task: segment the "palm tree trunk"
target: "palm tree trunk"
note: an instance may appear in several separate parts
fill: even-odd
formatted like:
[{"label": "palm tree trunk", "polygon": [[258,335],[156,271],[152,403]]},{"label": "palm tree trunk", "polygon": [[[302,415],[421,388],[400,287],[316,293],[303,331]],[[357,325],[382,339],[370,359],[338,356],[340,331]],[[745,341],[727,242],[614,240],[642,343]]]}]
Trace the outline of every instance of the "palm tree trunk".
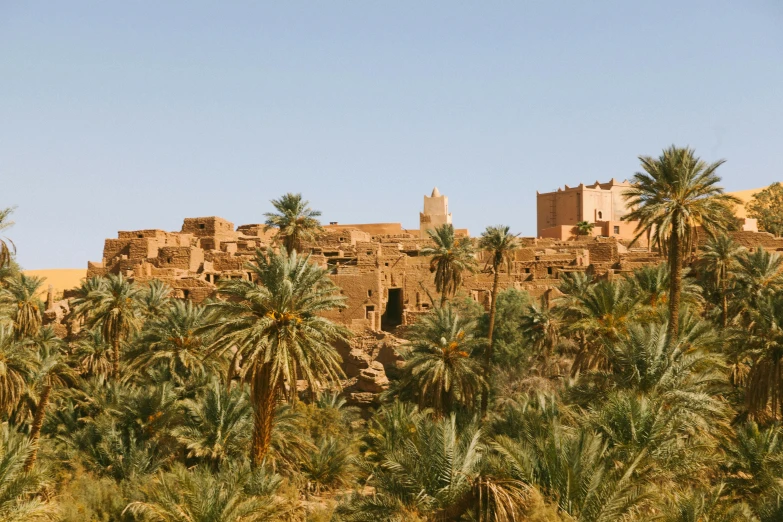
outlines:
[{"label": "palm tree trunk", "polygon": [[493,352],[493,343],[496,312],[496,305],[499,283],[499,266],[495,266],[492,290],[489,316],[488,343],[485,353],[484,364],[484,375],[486,382],[486,392],[482,394],[481,409],[482,416],[485,416],[488,408],[488,401],[491,363]]},{"label": "palm tree trunk", "polygon": [[25,462],[24,467],[25,472],[30,471],[33,467],[37,458],[38,447],[38,443],[45,414],[45,410],[48,404],[50,395],[52,388],[52,384],[47,384],[43,389],[36,409],[29,437],[31,443],[31,452]]},{"label": "palm tree trunk", "polygon": [[252,444],[252,464],[255,468],[262,463],[270,445],[276,401],[275,395],[276,387],[271,381],[271,364],[266,363],[255,373],[252,384],[252,399],[254,410],[254,426]]},{"label": "palm tree trunk", "polygon": [[727,291],[725,281],[722,285],[722,327],[725,329],[728,323],[728,302]]},{"label": "palm tree trunk", "polygon": [[682,282],[682,261],[681,242],[677,231],[673,229],[670,239],[669,259],[670,271],[670,295],[669,310],[670,314],[667,334],[669,342],[673,342],[677,337],[679,332],[679,317]]},{"label": "palm tree trunk", "polygon": [[113,359],[112,363],[113,369],[113,376],[116,381],[119,381],[120,377],[120,341],[119,336],[115,336],[113,340]]},{"label": "palm tree trunk", "polygon": [[442,309],[445,305],[447,301],[447,296],[445,288],[441,296],[440,306]]}]

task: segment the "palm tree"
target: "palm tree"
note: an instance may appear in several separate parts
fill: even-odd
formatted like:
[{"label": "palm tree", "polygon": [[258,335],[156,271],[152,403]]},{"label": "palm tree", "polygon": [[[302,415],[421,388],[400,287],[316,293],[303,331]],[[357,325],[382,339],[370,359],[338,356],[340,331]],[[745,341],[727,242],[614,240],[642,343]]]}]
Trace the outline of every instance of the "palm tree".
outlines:
[{"label": "palm tree", "polygon": [[115,380],[120,380],[120,346],[122,342],[127,340],[130,335],[141,327],[143,316],[142,289],[122,276],[113,274],[102,280],[91,279],[83,283],[78,296],[74,301],[74,311],[75,315],[86,319],[89,328],[100,327],[105,340],[112,344],[113,356],[113,376]]},{"label": "palm tree", "polygon": [[761,246],[754,250],[742,252],[737,258],[738,266],[736,276],[740,288],[742,300],[746,302],[751,309],[758,300],[770,295],[783,288],[783,258],[779,254],[766,251]]},{"label": "palm tree", "polygon": [[177,438],[188,450],[188,457],[204,459],[215,469],[230,457],[238,456],[246,450],[251,428],[251,406],[246,397],[245,388],[237,386],[228,390],[216,378],[208,387],[203,397],[183,401],[181,405],[187,419],[184,425],[175,429],[174,433]]},{"label": "palm tree", "polygon": [[[484,377],[486,382],[490,383],[490,370],[493,348],[493,339],[499,284],[500,268],[504,263],[507,267],[507,272],[511,274],[512,257],[513,253],[518,247],[517,234],[510,234],[510,226],[488,226],[479,240],[479,247],[487,252],[490,256],[490,262],[493,274],[493,284],[491,292],[488,337],[488,343],[484,359]],[[488,402],[488,394],[483,394],[481,407],[482,415],[486,414]]]},{"label": "palm tree", "polygon": [[[667,265],[663,263],[658,265],[648,265],[636,269],[631,276],[626,276],[627,281],[638,293],[639,302],[647,307],[650,313],[648,319],[653,320],[660,315],[659,312],[665,310],[665,304],[670,300],[670,274]],[[692,310],[701,306],[703,302],[700,286],[694,283],[692,278],[686,277],[683,281],[681,291],[681,302],[688,305]]]},{"label": "palm tree", "polygon": [[459,407],[470,409],[474,406],[478,395],[486,393],[486,384],[481,367],[473,355],[483,343],[476,335],[476,322],[461,318],[452,307],[448,306],[436,309],[421,318],[411,329],[409,339],[411,348],[405,355],[405,365],[399,387],[403,393],[411,393],[421,408],[431,407],[440,415],[447,415]]},{"label": "palm tree", "polygon": [[160,316],[166,312],[171,303],[170,295],[172,290],[170,286],[158,279],[154,279],[148,283],[147,287],[142,294],[141,299],[143,306],[145,317],[153,319]]},{"label": "palm tree", "polygon": [[652,241],[669,257],[671,296],[669,302],[669,338],[676,338],[679,326],[679,315],[684,257],[692,252],[698,227],[702,227],[709,236],[725,231],[733,219],[731,203],[740,203],[737,198],[723,193],[723,189],[717,185],[721,178],[715,173],[724,160],[709,164],[696,157],[693,149],[672,147],[664,150],[657,159],[647,156],[639,157],[644,171],[634,174],[632,187],[624,193],[632,210],[623,219],[629,221],[638,221],[635,240],[650,232]]},{"label": "palm tree", "polygon": [[44,306],[38,296],[39,290],[44,279],[33,276],[27,276],[21,272],[14,277],[6,279],[6,288],[0,290],[0,301],[12,304],[15,334],[20,338],[24,337],[31,338],[37,335],[42,323],[42,311]]},{"label": "palm tree", "polygon": [[722,314],[721,318],[723,329],[728,326],[728,285],[738,265],[738,257],[745,249],[727,235],[723,234],[713,238],[709,238],[703,249],[701,257],[707,271],[711,274],[716,286],[720,292]]},{"label": "palm tree", "polygon": [[[11,262],[12,257],[15,252],[15,245],[11,240],[5,237],[0,237],[0,270]],[[0,209],[0,232],[9,228],[14,225],[14,222],[8,219],[15,209],[15,207],[9,207],[11,208]],[[11,246],[9,248],[9,242]]]},{"label": "palm tree", "polygon": [[591,234],[594,228],[595,224],[587,221],[579,221],[576,225],[576,230],[578,235],[582,235],[586,236]]},{"label": "palm tree", "polygon": [[783,518],[783,504],[780,500],[783,496],[783,486],[779,480],[783,474],[783,427],[775,425],[764,428],[751,421],[737,427],[736,436],[732,438],[726,448],[727,485],[730,490],[748,501],[758,515],[761,522],[772,522]]},{"label": "palm tree", "polygon": [[320,211],[312,210],[309,206],[309,201],[303,200],[301,193],[287,193],[279,199],[270,200],[278,213],[265,213],[265,232],[273,228],[277,229],[275,239],[289,252],[296,250],[301,250],[304,242],[314,241],[322,229],[320,222],[316,218],[322,215]]},{"label": "palm tree", "polygon": [[36,369],[37,364],[36,355],[29,347],[29,342],[18,340],[10,329],[3,327],[0,331],[0,373],[0,412],[8,414],[17,406],[27,390],[27,381]]},{"label": "palm tree", "polygon": [[173,302],[163,314],[147,323],[143,335],[135,342],[136,346],[129,354],[132,369],[146,371],[157,369],[164,369],[169,377],[180,385],[184,385],[192,379],[203,377],[211,373],[218,373],[222,368],[222,361],[215,357],[205,358],[207,349],[213,341],[210,330],[203,328],[213,321],[208,308],[189,301],[178,301]]},{"label": "palm tree", "polygon": [[453,296],[462,283],[463,272],[474,272],[476,267],[475,251],[469,238],[456,238],[452,224],[445,224],[433,230],[426,231],[436,246],[422,248],[420,254],[424,256],[432,256],[430,263],[430,272],[435,272],[435,280],[436,290],[441,293],[441,306],[443,306],[449,296]]},{"label": "palm tree", "polygon": [[214,325],[216,339],[212,352],[219,355],[235,350],[234,360],[241,360],[241,378],[250,385],[254,417],[254,430],[252,446],[252,459],[255,466],[260,465],[269,447],[274,418],[276,399],[285,383],[295,387],[298,377],[304,379],[312,390],[317,390],[321,382],[337,381],[342,374],[339,364],[340,358],[332,343],[338,341],[346,341],[349,335],[347,330],[322,317],[321,313],[345,306],[336,286],[328,277],[327,271],[311,263],[308,257],[298,255],[293,250],[289,255],[284,247],[279,253],[269,250],[265,253],[258,249],[254,260],[246,265],[258,281],[230,280],[221,284],[219,292],[229,300],[212,304],[221,318]]},{"label": "palm tree", "polygon": [[37,396],[35,401],[33,421],[30,427],[29,437],[32,444],[31,452],[25,463],[25,471],[32,469],[36,461],[38,449],[38,443],[46,412],[54,388],[60,386],[66,386],[73,383],[75,379],[75,375],[71,367],[67,364],[62,342],[55,334],[51,327],[45,327],[33,341],[38,350],[38,364],[27,390],[34,391]]},{"label": "palm tree", "polygon": [[757,307],[751,310],[752,326],[746,339],[747,352],[753,361],[749,372],[746,401],[750,413],[757,417],[765,417],[769,408],[773,419],[777,419],[778,413],[783,413],[783,293],[772,296],[768,295],[757,301]]},{"label": "palm tree", "polygon": [[458,430],[454,416],[433,421],[427,416],[414,411],[409,419],[401,419],[408,429],[400,430],[392,423],[392,433],[384,433],[386,425],[375,425],[380,430],[375,439],[383,443],[374,447],[375,459],[362,461],[362,466],[369,475],[368,484],[375,488],[375,494],[366,496],[356,493],[339,506],[337,512],[346,522],[371,520],[386,521],[417,520],[462,520],[464,515],[472,515],[471,520],[506,522],[525,519],[523,509],[529,488],[519,480],[496,475],[491,464],[489,447],[481,430],[472,424]]},{"label": "palm tree", "polygon": [[218,473],[214,473],[207,467],[198,467],[191,471],[178,464],[170,473],[160,473],[145,492],[147,500],[129,503],[125,511],[134,515],[140,515],[143,519],[158,522],[269,522],[294,519],[296,515],[302,515],[298,505],[276,494],[282,482],[281,478],[262,469],[250,470],[247,466],[227,465],[222,467]]},{"label": "palm tree", "polygon": [[628,326],[638,312],[637,305],[640,296],[630,283],[623,280],[611,281],[603,280],[591,286],[578,298],[568,298],[558,303],[567,325],[567,332],[579,342],[579,350],[572,367],[572,375],[582,370],[593,369],[605,366],[605,355],[601,350],[603,344],[601,340],[613,340],[627,331]]},{"label": "palm tree", "polygon": [[15,432],[4,422],[0,428],[0,520],[7,522],[21,522],[52,521],[59,520],[57,506],[52,502],[47,502],[44,490],[51,486],[47,476],[38,472],[25,470],[25,464],[33,450],[33,444],[30,440]]},{"label": "palm tree", "polygon": [[492,446],[511,471],[510,475],[524,483],[537,485],[545,496],[555,502],[568,519],[580,522],[604,522],[631,519],[650,501],[650,486],[649,471],[640,459],[627,463],[614,461],[607,441],[600,435],[588,429],[570,429],[555,422],[541,433],[523,433],[518,441],[506,436],[497,437]]},{"label": "palm tree", "polygon": [[102,380],[108,378],[112,372],[112,347],[104,338],[100,328],[95,328],[88,330],[82,330],[73,345],[73,355],[78,367],[78,372],[85,377],[97,377]]}]

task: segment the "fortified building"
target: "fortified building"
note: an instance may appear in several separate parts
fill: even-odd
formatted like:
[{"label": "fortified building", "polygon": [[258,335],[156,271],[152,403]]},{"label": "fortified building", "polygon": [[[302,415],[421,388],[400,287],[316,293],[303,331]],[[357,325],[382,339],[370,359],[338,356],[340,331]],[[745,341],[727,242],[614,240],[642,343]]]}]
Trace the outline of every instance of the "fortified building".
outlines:
[{"label": "fortified building", "polygon": [[[417,315],[427,312],[439,298],[430,269],[430,258],[421,254],[422,249],[433,244],[426,231],[453,221],[448,209],[448,199],[435,188],[429,197],[425,195],[419,230],[407,230],[399,223],[346,224],[330,223],[316,241],[305,245],[302,250],[317,264],[330,270],[330,276],[346,298],[347,308],[329,313],[328,317],[356,331],[393,331],[398,326],[412,323]],[[597,276],[609,277],[630,272],[641,266],[660,263],[662,258],[642,245],[630,245],[636,223],[620,221],[628,211],[621,193],[631,185],[613,180],[588,186],[566,187],[553,193],[538,194],[539,237],[520,238],[522,246],[516,250],[510,268],[502,268],[500,287],[527,291],[534,296],[540,296],[556,287],[564,273],[588,270]],[[272,231],[264,232],[264,224],[235,225],[222,217],[185,218],[180,231],[145,230],[119,232],[117,238],[105,240],[102,261],[88,263],[87,277],[119,274],[141,283],[156,279],[164,281],[174,289],[174,296],[200,301],[215,295],[219,281],[226,279],[250,279],[254,275],[244,267],[258,248],[264,249],[271,245]],[[486,253],[478,252],[479,272],[465,275],[461,292],[488,308],[493,278]],[[768,234],[744,231],[734,233],[742,245],[783,251],[783,241]],[[578,221],[594,222],[593,236],[577,236],[573,229]],[[454,232],[465,241],[474,241],[464,228]]]}]

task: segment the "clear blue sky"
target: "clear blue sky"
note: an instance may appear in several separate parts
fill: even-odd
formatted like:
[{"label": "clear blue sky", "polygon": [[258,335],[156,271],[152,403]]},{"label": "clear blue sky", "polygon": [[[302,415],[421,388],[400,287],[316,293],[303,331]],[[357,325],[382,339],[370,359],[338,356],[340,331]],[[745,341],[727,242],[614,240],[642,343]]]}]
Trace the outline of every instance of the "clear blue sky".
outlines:
[{"label": "clear blue sky", "polygon": [[477,234],[487,225],[503,223],[527,236],[535,233],[535,191],[550,191],[561,185],[629,177],[638,167],[637,155],[656,155],[669,144],[692,145],[705,160],[727,159],[721,170],[727,190],[755,188],[783,178],[783,1],[767,1],[375,2],[24,1],[0,0],[0,207],[18,204],[17,225],[7,233],[17,244],[24,268],[80,267],[101,258],[103,239],[121,230],[152,228],[179,230],[183,218],[217,214],[237,224],[260,222],[273,196],[301,191],[329,222],[399,222],[415,228],[423,197],[436,185],[449,198],[455,224]]}]

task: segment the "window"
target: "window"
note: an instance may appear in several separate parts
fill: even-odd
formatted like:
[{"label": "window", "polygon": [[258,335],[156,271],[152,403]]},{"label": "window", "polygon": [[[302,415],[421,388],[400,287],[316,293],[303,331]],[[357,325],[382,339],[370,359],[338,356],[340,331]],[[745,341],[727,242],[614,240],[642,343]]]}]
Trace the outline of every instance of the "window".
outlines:
[{"label": "window", "polygon": [[549,266],[551,267],[547,267],[547,273],[548,275],[552,275],[553,273],[553,267]]},{"label": "window", "polygon": [[138,239],[139,238],[143,238],[143,234],[137,234]]},{"label": "window", "polygon": [[339,240],[339,242],[344,242],[345,240],[345,238],[344,237],[340,237]]},{"label": "window", "polygon": [[374,306],[366,306],[366,315],[365,315],[367,319],[369,319],[374,311]]},{"label": "window", "polygon": [[205,229],[205,224],[203,223],[199,223],[199,229]]},{"label": "window", "polygon": [[600,211],[598,211],[598,219],[602,219],[602,212]]},{"label": "window", "polygon": [[167,263],[170,263],[168,264],[172,263],[173,259],[170,257],[167,258]]},{"label": "window", "polygon": [[373,293],[374,292],[370,289],[368,289],[367,294],[368,297],[372,297]]},{"label": "window", "polygon": [[614,234],[620,234],[620,227],[618,226],[613,226]]},{"label": "window", "polygon": [[530,272],[530,268],[523,268],[523,272],[527,274],[531,273]]}]

